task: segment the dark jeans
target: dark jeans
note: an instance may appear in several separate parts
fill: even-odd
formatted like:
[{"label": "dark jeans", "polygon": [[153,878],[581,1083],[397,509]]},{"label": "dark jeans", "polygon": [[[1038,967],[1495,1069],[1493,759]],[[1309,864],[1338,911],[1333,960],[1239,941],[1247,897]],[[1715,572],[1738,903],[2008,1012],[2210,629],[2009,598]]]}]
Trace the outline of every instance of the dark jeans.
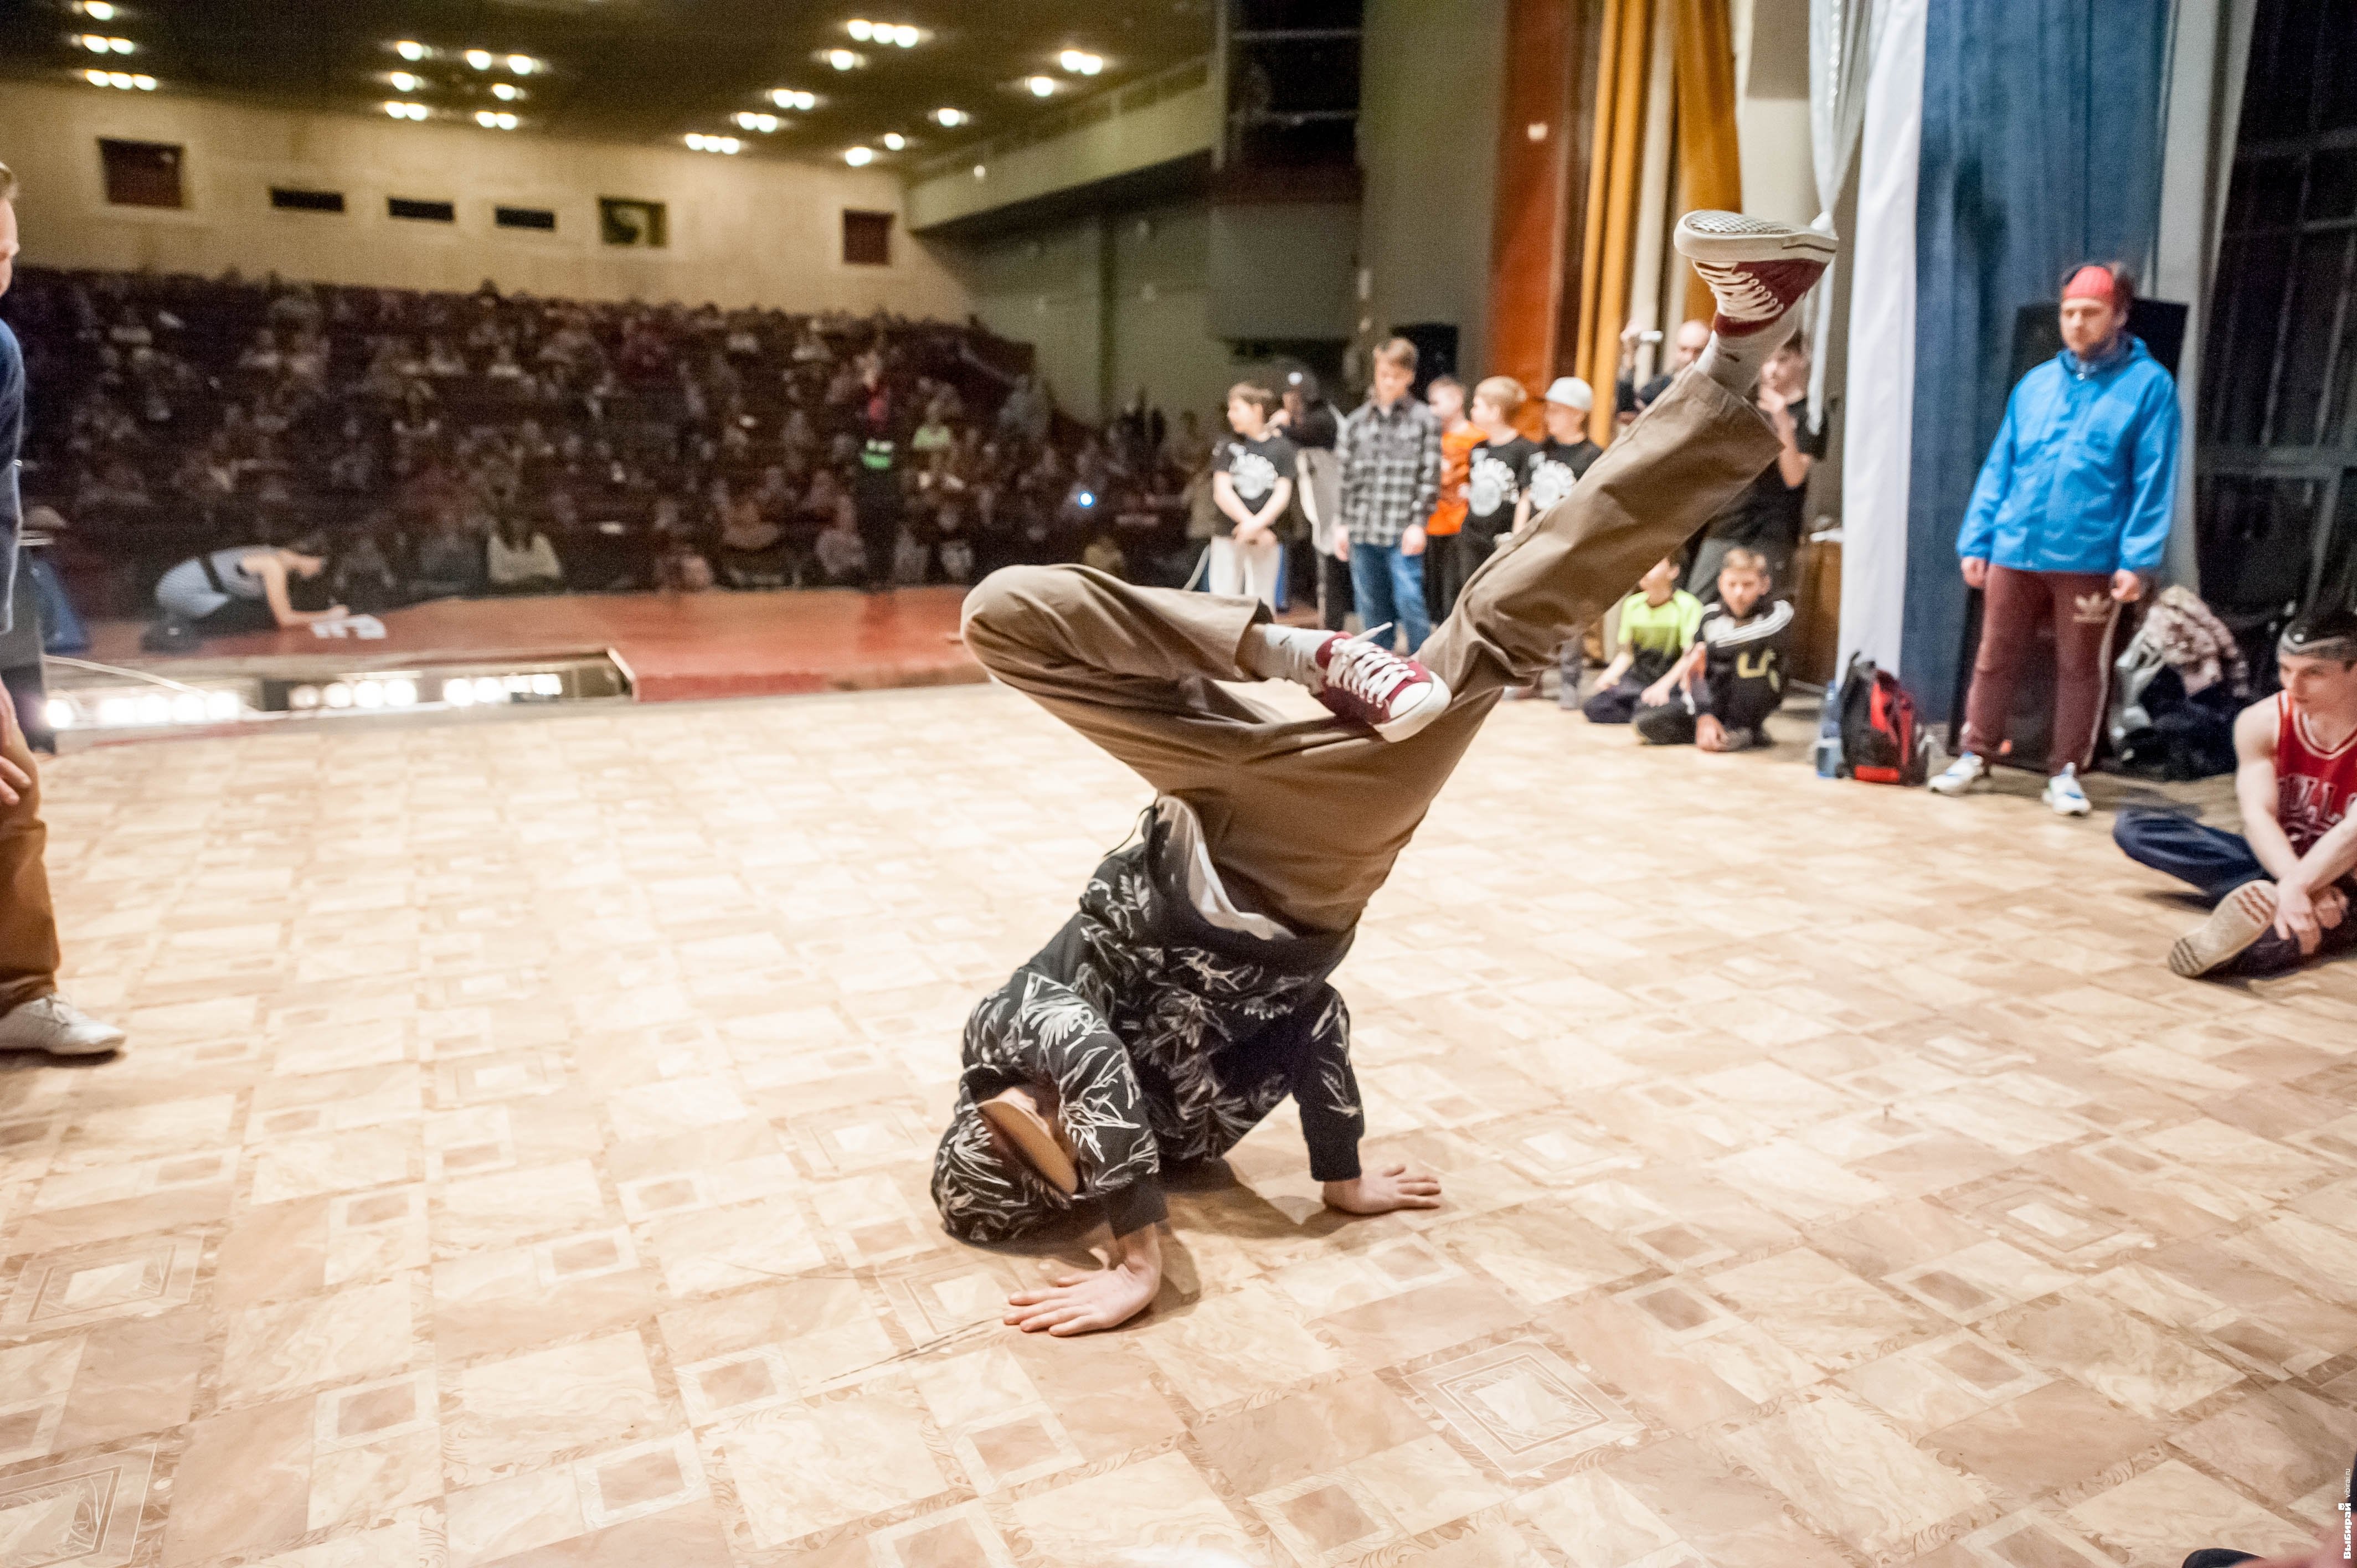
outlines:
[{"label": "dark jeans", "polygon": [[1329,554],[1320,552],[1317,553],[1318,595],[1323,628],[1337,632],[1345,629],[1348,616],[1356,608],[1350,567]]},{"label": "dark jeans", "polygon": [[1452,612],[1464,584],[1477,563],[1463,533],[1428,536],[1425,562],[1426,607],[1432,625],[1438,626]]},{"label": "dark jeans", "polygon": [[1641,693],[1655,676],[1633,671],[1610,687],[1600,689],[1589,696],[1580,707],[1590,723],[1620,725],[1631,723],[1639,710]]},{"label": "dark jeans", "polygon": [[[2130,859],[2188,883],[2212,905],[2246,882],[2266,878],[2268,875],[2242,836],[2207,826],[2175,812],[2131,808],[2119,811],[2113,827],[2115,843]],[[2357,949],[2357,915],[2351,915],[2338,926],[2324,928],[2317,952],[2303,956],[2297,942],[2270,930],[2227,968],[2228,972],[2256,974],[2280,972],[2309,961]],[[2357,875],[2338,884],[2357,908]]]}]

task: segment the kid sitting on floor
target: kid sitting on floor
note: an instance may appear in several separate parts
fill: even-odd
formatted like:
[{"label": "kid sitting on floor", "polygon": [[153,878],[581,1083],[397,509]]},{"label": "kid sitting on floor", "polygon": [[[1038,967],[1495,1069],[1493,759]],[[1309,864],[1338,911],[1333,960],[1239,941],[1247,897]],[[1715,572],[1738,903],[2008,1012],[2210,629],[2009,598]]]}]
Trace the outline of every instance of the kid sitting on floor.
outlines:
[{"label": "kid sitting on floor", "polygon": [[1666,678],[1693,643],[1703,615],[1700,599],[1676,586],[1679,574],[1676,561],[1667,558],[1652,567],[1619,607],[1619,652],[1599,677],[1597,689],[1581,708],[1590,723],[1631,724],[1642,702],[1659,702],[1667,696]]},{"label": "kid sitting on floor", "polygon": [[1705,751],[1735,751],[1767,743],[1764,721],[1781,703],[1784,682],[1785,645],[1793,618],[1792,603],[1766,598],[1772,579],[1763,555],[1737,546],[1726,552],[1717,581],[1718,600],[1706,608],[1695,639],[1667,675],[1645,691],[1632,722],[1641,740],[1654,745],[1694,744]]}]

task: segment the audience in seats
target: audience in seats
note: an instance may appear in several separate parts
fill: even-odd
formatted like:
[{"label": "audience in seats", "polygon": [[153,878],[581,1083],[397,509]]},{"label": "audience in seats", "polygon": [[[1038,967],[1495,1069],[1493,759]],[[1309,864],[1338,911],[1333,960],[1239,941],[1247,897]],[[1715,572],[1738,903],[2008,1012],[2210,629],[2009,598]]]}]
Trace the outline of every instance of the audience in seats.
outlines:
[{"label": "audience in seats", "polygon": [[[371,610],[450,594],[972,581],[1000,564],[1076,559],[1107,520],[1133,569],[1185,574],[1179,490],[1190,438],[1135,397],[1101,441],[1055,411],[1052,392],[1019,369],[1024,351],[976,328],[893,317],[540,298],[484,286],[466,295],[246,279],[23,270],[5,305],[42,394],[30,410],[24,489],[71,515],[83,545],[74,588],[95,614],[144,613],[164,570],[220,550],[318,536],[328,550],[328,581]],[[859,570],[844,572],[840,528],[845,508],[869,532]],[[1067,503],[1076,481],[1096,499],[1080,516]]]}]

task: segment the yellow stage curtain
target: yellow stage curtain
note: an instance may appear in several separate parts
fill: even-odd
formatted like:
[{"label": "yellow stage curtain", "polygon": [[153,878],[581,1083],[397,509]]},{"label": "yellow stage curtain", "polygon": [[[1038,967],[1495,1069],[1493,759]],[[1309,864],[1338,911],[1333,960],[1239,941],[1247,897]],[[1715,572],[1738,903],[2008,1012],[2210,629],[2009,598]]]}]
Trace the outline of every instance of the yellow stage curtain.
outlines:
[{"label": "yellow stage curtain", "polygon": [[[1674,61],[1678,163],[1682,199],[1688,209],[1742,210],[1734,53],[1727,0],[1670,0],[1674,6]],[[1687,272],[1684,317],[1708,320],[1715,312],[1711,294],[1700,278]]]},{"label": "yellow stage curtain", "polygon": [[1627,314],[1644,133],[1645,108],[1655,0],[1603,0],[1598,64],[1598,79],[1583,237],[1577,371],[1597,392],[1596,406],[1590,419],[1590,438],[1604,444],[1611,439],[1620,333]]}]

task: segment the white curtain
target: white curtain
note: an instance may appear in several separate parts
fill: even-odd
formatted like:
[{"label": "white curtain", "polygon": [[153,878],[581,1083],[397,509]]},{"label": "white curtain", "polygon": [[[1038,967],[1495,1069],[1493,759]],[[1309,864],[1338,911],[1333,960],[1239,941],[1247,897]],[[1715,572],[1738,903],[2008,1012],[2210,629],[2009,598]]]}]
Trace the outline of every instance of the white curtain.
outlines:
[{"label": "white curtain", "polygon": [[1853,238],[1843,484],[1843,566],[1838,671],[1861,651],[1885,669],[1899,671],[1906,584],[1916,321],[1916,220],[1926,25],[1930,0],[1880,0],[1863,107],[1857,233]]},{"label": "white curtain", "polygon": [[[1828,228],[1853,161],[1862,130],[1875,26],[1888,0],[1811,0],[1809,20],[1810,113],[1813,161],[1820,208],[1818,226]],[[1813,310],[1810,397],[1813,426],[1823,428],[1833,312],[1821,308]],[[1832,267],[1814,297],[1824,302],[1835,298]]]}]

